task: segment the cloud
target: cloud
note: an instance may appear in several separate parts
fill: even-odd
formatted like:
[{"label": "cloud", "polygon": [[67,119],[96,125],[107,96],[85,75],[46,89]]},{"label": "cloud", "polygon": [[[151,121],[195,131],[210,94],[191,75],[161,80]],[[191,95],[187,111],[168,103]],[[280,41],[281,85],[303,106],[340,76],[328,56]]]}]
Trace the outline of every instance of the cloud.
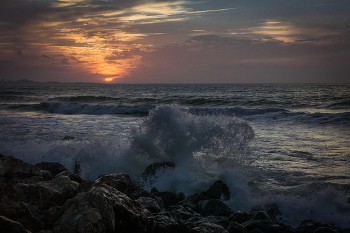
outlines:
[{"label": "cloud", "polygon": [[44,54],[42,54],[42,57],[49,59],[50,57]]}]

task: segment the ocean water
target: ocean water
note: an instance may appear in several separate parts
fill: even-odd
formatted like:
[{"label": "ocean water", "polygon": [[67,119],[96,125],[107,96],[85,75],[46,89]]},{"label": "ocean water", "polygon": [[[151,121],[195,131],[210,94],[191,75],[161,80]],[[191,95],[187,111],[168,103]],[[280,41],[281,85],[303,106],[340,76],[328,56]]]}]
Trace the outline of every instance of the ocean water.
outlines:
[{"label": "ocean water", "polygon": [[[0,84],[0,154],[12,155],[33,164],[43,161],[54,161],[66,164],[72,171],[77,160],[81,163],[83,178],[94,179],[101,174],[112,172],[126,172],[148,190],[154,187],[161,191],[182,192],[187,195],[206,190],[217,178],[222,180],[230,187],[231,199],[227,202],[233,210],[249,211],[252,206],[276,203],[280,209],[279,219],[296,227],[304,219],[313,219],[328,223],[333,223],[343,228],[350,227],[350,85],[312,84],[183,84],[171,85],[37,84],[18,85],[12,84]],[[176,169],[164,171],[156,178],[146,182],[138,178],[146,166],[157,161],[174,161]],[[72,136],[73,140],[62,140],[66,136]]]}]

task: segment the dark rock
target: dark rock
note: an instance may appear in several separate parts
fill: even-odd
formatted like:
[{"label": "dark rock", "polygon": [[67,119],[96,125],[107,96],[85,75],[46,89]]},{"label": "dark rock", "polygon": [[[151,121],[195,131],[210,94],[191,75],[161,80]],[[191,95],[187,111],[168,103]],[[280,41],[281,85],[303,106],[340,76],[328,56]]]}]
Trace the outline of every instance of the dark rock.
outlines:
[{"label": "dark rock", "polygon": [[51,172],[52,177],[54,177],[60,173],[64,171],[69,172],[70,174],[70,170],[65,165],[55,162],[41,162],[34,165],[34,166],[42,170],[47,170]]},{"label": "dark rock", "polygon": [[49,181],[53,179],[51,172],[47,170],[41,170],[42,176],[43,181]]},{"label": "dark rock", "polygon": [[105,184],[112,187],[125,194],[129,196],[131,195],[135,187],[135,185],[128,174],[116,173],[118,174],[107,174],[99,176],[97,180],[95,181],[97,185],[101,184]]},{"label": "dark rock", "polygon": [[272,221],[267,214],[263,211],[260,211],[256,213],[253,218],[255,220],[263,220]]},{"label": "dark rock", "polygon": [[234,212],[231,216],[230,214],[229,220],[232,221],[239,223],[240,223],[240,224],[249,220],[252,218],[250,214],[246,212],[244,212],[236,211],[238,212]]},{"label": "dark rock", "polygon": [[211,215],[218,216],[224,216],[229,217],[233,212],[231,208],[224,202],[221,200],[217,199],[213,199],[211,200],[207,200],[199,201],[198,204],[199,213],[203,216],[207,216]]},{"label": "dark rock", "polygon": [[176,233],[180,232],[181,227],[180,226],[169,214],[165,214],[164,213],[160,214],[154,215],[154,220],[156,224],[155,225],[154,229],[154,233]]},{"label": "dark rock", "polygon": [[63,207],[63,214],[59,220],[54,225],[53,232],[114,232],[116,229],[119,232],[144,232],[153,227],[153,217],[150,212],[146,209],[138,202],[131,199],[124,194],[112,187],[107,185],[101,184],[102,185],[93,187],[87,192],[78,193],[72,200],[67,201]]},{"label": "dark rock", "polygon": [[169,169],[173,169],[175,168],[175,164],[172,162],[155,162],[147,167],[141,175],[141,176],[144,180],[152,184],[159,176],[162,173],[166,170]]},{"label": "dark rock", "polygon": [[21,182],[27,182],[25,183],[33,182],[42,181],[42,174],[40,169],[39,168],[32,165],[23,161],[12,156],[6,156],[0,159],[0,176],[4,177],[6,180],[2,181],[4,182],[13,184]]},{"label": "dark rock", "polygon": [[168,191],[164,192],[152,193],[156,196],[161,198],[163,203],[164,207],[167,208],[178,203],[179,201],[179,200],[178,196],[174,193]]},{"label": "dark rock", "polygon": [[248,233],[265,233],[263,231],[257,228],[255,228]]},{"label": "dark rock", "polygon": [[321,227],[330,227],[328,224],[324,224],[320,222],[313,220],[303,220],[299,225],[296,230],[301,233],[313,232],[317,229]]},{"label": "dark rock", "polygon": [[6,217],[2,216],[0,216],[0,220],[1,232],[8,233],[30,233],[30,231],[26,229],[23,225],[18,222],[12,220]]},{"label": "dark rock", "polygon": [[179,201],[183,201],[185,198],[185,197],[184,193],[181,193],[181,192],[177,194],[178,198]]},{"label": "dark rock", "polygon": [[161,211],[161,208],[157,201],[157,200],[154,199],[149,197],[140,197],[136,200],[139,202],[147,209],[152,213],[157,213]]},{"label": "dark rock", "polygon": [[208,200],[208,198],[202,193],[196,193],[192,195],[188,195],[185,199],[186,202],[192,202],[196,204],[197,206],[198,204],[198,202],[204,200]]},{"label": "dark rock", "polygon": [[77,139],[73,136],[71,136],[67,135],[63,137],[62,140],[72,140]]},{"label": "dark rock", "polygon": [[225,200],[229,200],[231,194],[230,194],[228,186],[221,181],[222,180],[216,180],[206,192],[205,195],[208,199],[219,199],[223,198]]},{"label": "dark rock", "polygon": [[69,177],[72,181],[74,181],[78,183],[82,183],[83,181],[83,180],[79,175],[75,174],[70,174]]},{"label": "dark rock", "polygon": [[229,218],[228,217],[220,216],[215,216],[209,215],[211,216],[204,217],[203,220],[205,222],[211,223],[224,227],[226,229],[230,224]]},{"label": "dark rock", "polygon": [[19,183],[14,186],[16,192],[20,198],[20,200],[30,204],[37,205],[41,205],[45,207],[43,208],[48,208],[52,206],[61,205],[68,199],[72,198],[78,191],[79,184],[70,180],[69,177],[61,176],[54,179],[49,182],[39,182],[26,184],[24,183]]},{"label": "dark rock", "polygon": [[241,225],[246,228],[247,231],[251,231],[256,228],[264,232],[275,233],[280,233],[283,229],[281,226],[270,221],[266,220],[250,220],[248,221],[241,224]]},{"label": "dark rock", "polygon": [[159,192],[154,186],[151,190],[151,193],[154,193]]},{"label": "dark rock", "polygon": [[187,220],[192,217],[196,217],[194,216],[200,217],[200,215],[192,210],[192,209],[187,208],[180,205],[174,205],[170,207],[169,207],[167,211],[174,220],[179,221],[183,221]]},{"label": "dark rock", "polygon": [[194,228],[193,228],[188,232],[191,233],[229,233],[223,227],[215,224],[209,223],[203,223],[198,226]]},{"label": "dark rock", "polygon": [[240,224],[236,222],[232,221],[231,220],[229,227],[227,228],[229,233],[247,233],[247,230]]},{"label": "dark rock", "polygon": [[316,233],[337,233],[339,232],[331,228],[327,227],[320,227],[318,228],[313,232]]}]

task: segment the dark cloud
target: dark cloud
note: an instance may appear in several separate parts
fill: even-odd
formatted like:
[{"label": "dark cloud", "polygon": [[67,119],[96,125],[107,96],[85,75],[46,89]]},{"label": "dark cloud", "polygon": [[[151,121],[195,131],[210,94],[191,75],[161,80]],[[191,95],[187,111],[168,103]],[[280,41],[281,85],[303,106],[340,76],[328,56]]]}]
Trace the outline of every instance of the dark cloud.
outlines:
[{"label": "dark cloud", "polygon": [[22,55],[22,51],[17,51],[18,56]]},{"label": "dark cloud", "polygon": [[42,54],[42,57],[49,59],[50,57],[44,54]]}]

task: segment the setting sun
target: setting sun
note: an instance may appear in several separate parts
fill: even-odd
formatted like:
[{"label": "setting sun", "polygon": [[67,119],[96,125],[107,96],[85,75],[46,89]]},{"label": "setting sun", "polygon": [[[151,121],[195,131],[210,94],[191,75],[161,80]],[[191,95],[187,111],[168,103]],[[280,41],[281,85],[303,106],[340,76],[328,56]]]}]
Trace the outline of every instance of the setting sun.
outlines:
[{"label": "setting sun", "polygon": [[108,82],[112,81],[114,79],[112,78],[105,78],[105,81]]}]

